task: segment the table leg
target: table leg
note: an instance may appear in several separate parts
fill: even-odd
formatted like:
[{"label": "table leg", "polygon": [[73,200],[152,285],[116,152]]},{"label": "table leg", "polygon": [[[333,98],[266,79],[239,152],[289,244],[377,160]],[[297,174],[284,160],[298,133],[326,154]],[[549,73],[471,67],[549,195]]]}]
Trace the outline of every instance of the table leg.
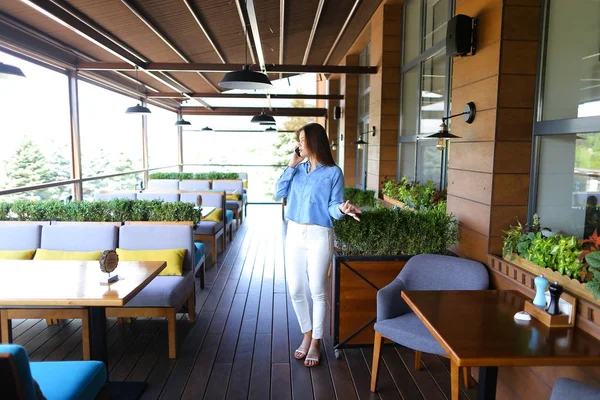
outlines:
[{"label": "table leg", "polygon": [[[90,348],[91,360],[101,361],[105,364],[108,373],[108,361],[106,312],[104,307],[89,307],[90,339]],[[120,381],[118,382],[109,382],[111,397],[112,400],[128,399],[138,399],[146,388],[146,382],[140,382]]]},{"label": "table leg", "polygon": [[460,369],[458,365],[453,361],[451,361],[451,400],[459,400],[459,395]]},{"label": "table leg", "polygon": [[479,367],[479,385],[478,400],[495,400],[496,396],[496,388],[498,371],[498,367]]}]

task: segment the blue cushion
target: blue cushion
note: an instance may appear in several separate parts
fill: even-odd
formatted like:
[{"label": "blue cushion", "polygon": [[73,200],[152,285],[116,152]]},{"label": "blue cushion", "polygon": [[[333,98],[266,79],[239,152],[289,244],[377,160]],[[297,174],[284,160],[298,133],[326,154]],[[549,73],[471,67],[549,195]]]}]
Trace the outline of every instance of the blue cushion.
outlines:
[{"label": "blue cushion", "polygon": [[374,329],[385,337],[390,339],[399,344],[412,349],[427,353],[436,354],[446,356],[446,352],[428,330],[415,314],[411,312],[398,317],[378,322],[375,323]]},{"label": "blue cushion", "polygon": [[226,222],[228,223],[232,221],[233,220],[234,214],[232,210],[226,210]]},{"label": "blue cushion", "polygon": [[[35,399],[36,397],[30,369],[30,365],[26,351],[21,345],[5,344],[0,346],[0,353],[9,353],[14,361],[17,369],[18,378],[23,386],[26,398],[29,399]],[[0,388],[11,384],[11,382],[0,381]],[[0,364],[3,368],[5,364]]]},{"label": "blue cushion", "polygon": [[30,362],[32,376],[36,379],[44,396],[49,400],[74,400],[95,399],[104,386],[107,382],[107,374],[105,365],[101,362],[97,361],[72,361],[50,362]]},{"label": "blue cushion", "polygon": [[201,258],[205,256],[205,247],[203,243],[201,242],[195,242],[194,244],[196,249],[194,259],[194,266],[197,266],[201,259]]},{"label": "blue cushion", "polygon": [[244,189],[244,192],[242,198],[242,202],[245,203],[247,202],[247,198],[246,189]]}]

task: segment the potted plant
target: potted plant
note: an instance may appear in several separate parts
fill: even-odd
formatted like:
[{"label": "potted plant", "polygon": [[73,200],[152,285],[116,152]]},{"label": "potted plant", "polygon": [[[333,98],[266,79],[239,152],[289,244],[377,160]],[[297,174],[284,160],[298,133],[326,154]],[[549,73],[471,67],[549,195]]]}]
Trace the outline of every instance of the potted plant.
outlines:
[{"label": "potted plant", "polygon": [[334,230],[336,245],[333,260],[331,300],[334,344],[337,348],[344,345],[371,344],[373,339],[373,332],[371,328],[376,316],[376,296],[377,290],[392,281],[411,257],[418,254],[448,254],[448,248],[458,241],[458,227],[456,219],[437,208],[428,210],[411,210],[404,208],[375,207],[362,213],[359,222],[349,218],[334,221]]},{"label": "potted plant", "polygon": [[424,185],[418,182],[410,182],[407,177],[402,177],[401,182],[391,181],[385,181],[382,191],[384,201],[391,206],[406,207],[413,209],[428,209],[434,207],[441,207],[445,209],[447,193],[445,189],[437,191],[432,181],[429,181]]}]

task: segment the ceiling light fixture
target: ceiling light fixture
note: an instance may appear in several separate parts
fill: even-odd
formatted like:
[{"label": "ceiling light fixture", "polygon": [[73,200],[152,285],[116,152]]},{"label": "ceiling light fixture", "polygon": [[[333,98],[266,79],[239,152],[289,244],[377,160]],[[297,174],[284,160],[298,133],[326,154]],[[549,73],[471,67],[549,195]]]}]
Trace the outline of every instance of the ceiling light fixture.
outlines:
[{"label": "ceiling light fixture", "polygon": [[0,79],[10,79],[16,77],[25,77],[25,76],[21,69],[15,66],[10,65],[2,63],[0,63]]},{"label": "ceiling light fixture", "polygon": [[[150,109],[144,106],[141,103],[134,106],[127,108],[126,113],[129,114],[142,114],[142,115],[151,113]],[[139,91],[138,69],[137,65],[136,67],[135,65],[136,77],[136,91],[140,92]]]},{"label": "ceiling light fixture", "polygon": [[252,123],[270,123],[275,124],[275,120],[274,117],[267,115],[262,110],[261,114],[254,116],[251,120]]},{"label": "ceiling light fixture", "polygon": [[277,129],[271,126],[270,126],[266,128],[265,131],[266,132],[278,131],[277,130]]},{"label": "ceiling light fixture", "polygon": [[192,125],[191,122],[187,121],[182,118],[180,120],[176,121],[175,126],[188,126]]},{"label": "ceiling light fixture", "polygon": [[204,131],[213,131],[213,129],[207,126],[206,126],[200,130]]},{"label": "ceiling light fixture", "polygon": [[461,137],[452,134],[448,131],[448,127],[446,121],[457,116],[463,116],[463,120],[467,123],[470,124],[474,121],[476,112],[476,108],[474,102],[468,102],[464,107],[462,113],[457,114],[442,118],[442,123],[438,132],[425,137],[428,138],[437,138],[436,148],[441,151],[447,147],[446,141],[450,139],[457,138]]}]

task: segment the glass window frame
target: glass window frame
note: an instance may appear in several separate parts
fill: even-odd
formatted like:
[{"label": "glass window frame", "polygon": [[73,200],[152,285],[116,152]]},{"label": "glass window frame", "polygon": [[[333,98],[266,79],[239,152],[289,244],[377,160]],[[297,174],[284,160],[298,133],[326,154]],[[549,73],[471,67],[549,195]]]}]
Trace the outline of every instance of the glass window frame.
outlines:
[{"label": "glass window frame", "polygon": [[[371,93],[370,78],[368,75],[359,75],[358,78],[358,102],[357,107],[358,111],[357,122],[357,140],[364,139],[369,131],[370,125],[370,91]],[[368,159],[368,144],[367,142],[360,151],[357,147],[356,178],[356,182],[355,187],[366,191],[367,184],[368,168],[367,169]],[[370,65],[370,41],[363,49],[359,55],[359,65],[363,66]],[[361,101],[364,106],[361,111]],[[361,124],[363,127],[362,132],[360,128]],[[362,181],[362,185],[358,183]],[[358,159],[360,155],[361,160]]]},{"label": "glass window frame", "polygon": [[552,120],[542,121],[544,94],[544,90],[546,81],[545,70],[549,31],[550,10],[551,0],[542,0],[539,42],[541,47],[537,57],[536,88],[534,107],[534,120],[532,134],[532,147],[530,173],[530,180],[527,213],[527,220],[530,224],[537,209],[540,170],[541,152],[541,146],[542,138],[546,136],[561,135],[573,135],[598,132],[600,124],[600,116],[595,116],[565,119]]},{"label": "glass window frame", "polygon": [[[402,103],[404,99],[401,97],[399,111],[400,117],[398,129],[398,141],[399,145],[397,151],[398,159],[396,171],[396,179],[399,180],[402,175],[400,156],[400,145],[403,143],[415,143],[414,150],[414,159],[412,175],[416,178],[418,175],[419,155],[419,141],[424,139],[427,135],[422,135],[417,132],[421,132],[421,109],[422,93],[423,63],[445,49],[445,38],[434,44],[426,50],[423,51],[426,26],[425,17],[425,7],[424,0],[407,0],[403,7],[403,38],[406,27],[406,12],[404,12],[407,5],[416,1],[420,2],[420,21],[419,48],[421,51],[418,56],[410,60],[405,60],[405,54],[404,50],[402,51],[401,70],[401,82],[400,93],[403,93],[404,85],[404,75],[413,68],[417,68],[418,76],[418,96],[416,96],[416,106],[418,111],[416,116],[415,135],[401,136],[403,119],[402,110]],[[451,104],[450,105],[451,89],[452,65],[451,59],[446,56],[446,75],[444,100],[444,115],[449,115]],[[444,189],[447,185],[448,155],[448,149],[444,149],[441,159],[441,166],[440,187],[437,189]],[[455,1],[452,0],[448,2],[448,16],[454,16],[454,11]]]}]

